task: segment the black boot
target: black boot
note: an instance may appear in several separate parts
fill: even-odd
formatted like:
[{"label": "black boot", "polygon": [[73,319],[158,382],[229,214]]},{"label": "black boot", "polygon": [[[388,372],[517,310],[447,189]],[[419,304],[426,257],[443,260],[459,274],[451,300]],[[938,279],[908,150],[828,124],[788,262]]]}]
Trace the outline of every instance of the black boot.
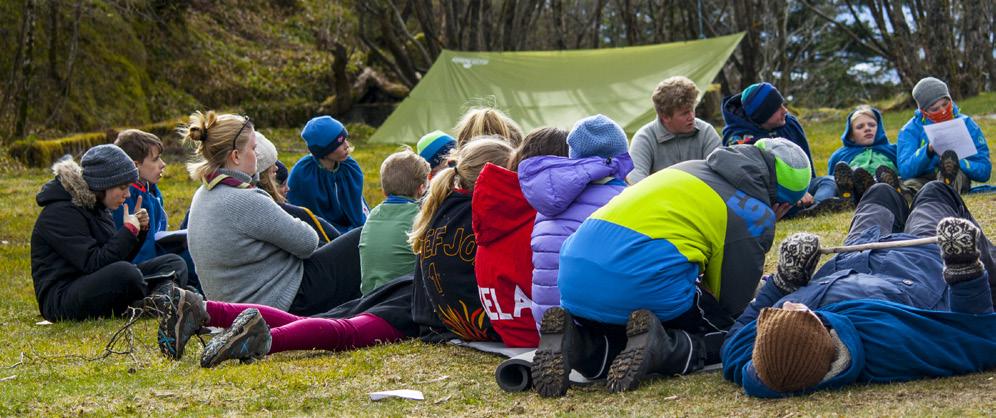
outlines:
[{"label": "black boot", "polygon": [[941,155],[937,179],[950,187],[955,187],[955,182],[960,172],[960,167],[957,154],[952,150],[947,150]]},{"label": "black boot", "polygon": [[855,202],[859,202],[866,192],[875,184],[875,180],[872,174],[862,168],[858,168],[853,171],[854,184]]},{"label": "black boot", "polygon": [[272,340],[269,328],[258,309],[249,308],[238,315],[230,327],[210,341],[205,348],[201,360],[201,367],[209,368],[229,359],[237,359],[244,363],[250,363],[264,358],[270,351]]},{"label": "black boot", "polygon": [[844,199],[851,199],[856,205],[857,201],[854,191],[854,185],[855,187],[852,168],[845,162],[837,162],[833,168],[834,179],[836,184],[838,196]]},{"label": "black boot", "polygon": [[899,176],[895,171],[885,165],[877,167],[875,174],[875,178],[876,182],[888,184],[897,191],[901,193],[901,184]]},{"label": "black boot", "polygon": [[628,340],[625,348],[614,360],[609,370],[607,385],[609,392],[620,392],[636,389],[642,380],[646,380],[649,375],[669,375],[690,373],[703,367],[705,360],[705,351],[701,341],[693,338],[689,333],[681,330],[666,330],[653,312],[644,309],[632,312],[627,323],[627,332]]},{"label": "black boot", "polygon": [[567,311],[559,307],[553,307],[544,312],[540,330],[540,342],[534,356],[531,373],[532,373],[533,384],[540,396],[545,397],[559,397],[565,394],[569,385],[569,376],[571,369],[568,352],[575,346],[578,335],[577,329],[572,317]]},{"label": "black boot", "polygon": [[174,360],[178,360],[182,357],[185,346],[191,337],[199,332],[209,321],[209,316],[206,311],[203,298],[197,293],[178,288],[172,286],[170,295],[163,307],[158,330],[158,345],[163,355]]}]

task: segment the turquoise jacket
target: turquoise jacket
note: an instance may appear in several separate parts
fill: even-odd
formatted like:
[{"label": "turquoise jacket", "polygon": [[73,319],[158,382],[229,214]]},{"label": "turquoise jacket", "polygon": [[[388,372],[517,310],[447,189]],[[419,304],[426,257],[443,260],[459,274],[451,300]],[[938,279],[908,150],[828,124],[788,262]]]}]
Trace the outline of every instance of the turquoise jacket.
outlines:
[{"label": "turquoise jacket", "polygon": [[[933,123],[918,109],[900,131],[898,137],[898,156],[899,176],[905,179],[933,175],[937,170],[940,159],[939,155],[932,153],[928,153],[928,140],[923,126]],[[954,117],[964,121],[977,151],[975,155],[960,160],[960,168],[970,180],[977,182],[985,182],[989,181],[992,165],[989,155],[989,150],[982,130],[969,116],[961,114],[957,106],[954,106]]]}]

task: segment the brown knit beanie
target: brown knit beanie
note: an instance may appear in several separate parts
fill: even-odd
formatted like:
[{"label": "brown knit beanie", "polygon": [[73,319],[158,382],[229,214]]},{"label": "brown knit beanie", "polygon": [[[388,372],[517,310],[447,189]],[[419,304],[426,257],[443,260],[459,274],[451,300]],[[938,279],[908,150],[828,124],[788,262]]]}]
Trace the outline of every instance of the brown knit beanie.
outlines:
[{"label": "brown knit beanie", "polygon": [[794,392],[814,386],[827,374],[834,359],[836,350],[832,339],[828,331],[820,321],[808,312],[771,308],[764,308],[757,321],[757,332],[752,357],[753,363],[761,381],[770,388],[779,392]]}]

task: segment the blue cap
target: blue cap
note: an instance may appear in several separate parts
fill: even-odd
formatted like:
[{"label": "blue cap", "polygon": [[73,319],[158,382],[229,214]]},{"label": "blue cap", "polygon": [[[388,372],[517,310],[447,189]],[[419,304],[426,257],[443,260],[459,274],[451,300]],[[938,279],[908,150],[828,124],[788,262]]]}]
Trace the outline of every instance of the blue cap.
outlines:
[{"label": "blue cap", "polygon": [[343,144],[348,137],[348,133],[344,125],[331,117],[326,115],[313,118],[307,122],[301,133],[301,137],[305,140],[309,151],[315,158],[321,158],[334,151]]}]

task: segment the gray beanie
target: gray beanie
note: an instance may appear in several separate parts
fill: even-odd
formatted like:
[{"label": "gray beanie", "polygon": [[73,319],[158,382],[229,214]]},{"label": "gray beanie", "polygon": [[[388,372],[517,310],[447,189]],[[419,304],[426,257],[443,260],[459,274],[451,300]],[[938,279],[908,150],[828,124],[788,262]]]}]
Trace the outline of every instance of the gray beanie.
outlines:
[{"label": "gray beanie", "polygon": [[82,172],[83,177],[89,188],[94,191],[102,191],[120,185],[133,183],[139,179],[139,175],[136,165],[122,149],[112,144],[104,144],[90,148],[83,156],[81,160]]},{"label": "gray beanie", "polygon": [[934,77],[927,77],[920,80],[913,88],[912,94],[917,104],[920,109],[925,109],[938,100],[947,97],[951,97],[946,83]]}]

